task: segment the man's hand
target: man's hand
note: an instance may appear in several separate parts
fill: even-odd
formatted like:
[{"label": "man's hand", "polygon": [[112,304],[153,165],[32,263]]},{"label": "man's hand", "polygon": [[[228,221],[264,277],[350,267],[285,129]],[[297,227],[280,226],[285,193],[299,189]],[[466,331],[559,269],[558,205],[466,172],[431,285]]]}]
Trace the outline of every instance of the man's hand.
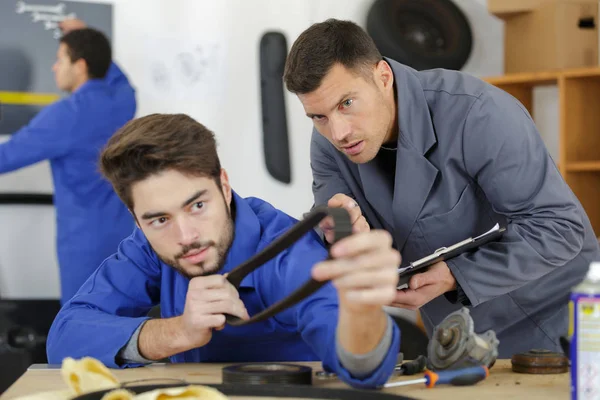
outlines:
[{"label": "man's hand", "polygon": [[449,268],[443,260],[429,267],[428,271],[416,274],[411,278],[408,285],[409,289],[402,289],[398,291],[391,306],[413,310],[415,310],[437,297],[445,293],[456,289],[456,281]]},{"label": "man's hand", "polygon": [[74,30],[86,28],[87,26],[82,20],[74,18],[69,18],[59,22],[59,27],[63,33],[64,34]]},{"label": "man's hand", "polygon": [[[370,227],[367,222],[355,200],[344,194],[338,193],[329,200],[327,206],[331,208],[345,208],[349,213],[354,233],[365,232],[370,231]],[[319,227],[323,232],[328,243],[333,243],[334,239],[333,225],[333,221],[331,217],[327,217],[320,223]]]},{"label": "man's hand", "polygon": [[313,269],[313,277],[318,281],[331,280],[338,291],[341,306],[349,307],[357,312],[363,311],[368,312],[380,306],[388,305],[395,297],[397,284],[399,279],[397,269],[401,258],[399,252],[392,248],[392,239],[390,234],[382,229],[354,234],[335,243],[331,248],[330,252],[333,259],[319,263]]},{"label": "man's hand", "polygon": [[210,275],[212,276],[197,277],[190,279],[183,315],[177,317],[162,319],[152,319],[143,325],[138,340],[138,348],[141,355],[149,360],[158,360],[195,348],[203,346],[211,340],[213,329],[220,330],[225,326],[225,314],[231,314],[243,319],[249,319],[248,313],[239,297],[237,290],[221,275]]},{"label": "man's hand", "polygon": [[220,330],[224,328],[226,320],[224,314],[230,314],[243,319],[249,319],[248,313],[235,287],[222,275],[212,275],[192,278],[189,284],[184,311],[182,315],[182,332],[189,341],[192,348],[203,346],[210,341],[213,329]]},{"label": "man's hand", "polygon": [[348,352],[355,354],[364,354],[373,350],[380,342],[386,330],[388,318],[382,306],[390,304],[394,299],[399,278],[397,270],[401,258],[399,252],[392,248],[392,237],[387,231],[375,230],[353,234],[335,243],[330,250],[332,259],[317,264],[312,271],[313,278],[319,281],[330,280],[338,292],[339,302],[339,315],[336,333],[339,344]]}]

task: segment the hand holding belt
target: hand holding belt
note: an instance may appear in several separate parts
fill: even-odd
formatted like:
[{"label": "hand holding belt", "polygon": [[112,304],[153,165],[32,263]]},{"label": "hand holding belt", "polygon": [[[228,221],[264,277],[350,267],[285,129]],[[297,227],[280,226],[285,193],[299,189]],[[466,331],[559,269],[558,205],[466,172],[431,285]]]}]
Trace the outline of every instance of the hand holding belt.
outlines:
[{"label": "hand holding belt", "polygon": [[[320,223],[321,220],[328,216],[332,217],[334,222],[334,243],[352,234],[352,226],[348,212],[342,208],[330,208],[324,206],[315,208],[289,230],[269,245],[262,251],[232,270],[227,276],[227,280],[237,289],[244,277],[264,264],[289,247]],[[310,279],[293,293],[247,320],[242,319],[225,313],[227,323],[235,327],[265,320],[278,313],[294,305],[309,296],[327,283],[327,281],[320,282],[313,279]],[[329,255],[327,259],[332,259]]]}]

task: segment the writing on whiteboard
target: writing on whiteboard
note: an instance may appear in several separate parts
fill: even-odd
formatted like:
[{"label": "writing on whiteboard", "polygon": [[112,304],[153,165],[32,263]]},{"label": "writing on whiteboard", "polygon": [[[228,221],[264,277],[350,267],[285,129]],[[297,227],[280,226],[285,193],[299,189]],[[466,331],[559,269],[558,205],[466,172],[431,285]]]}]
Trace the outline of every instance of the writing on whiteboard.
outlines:
[{"label": "writing on whiteboard", "polygon": [[62,20],[69,18],[75,18],[77,17],[75,13],[66,13],[66,7],[65,3],[59,3],[55,5],[51,5],[31,4],[21,0],[16,2],[16,7],[15,12],[18,14],[24,14],[29,13],[33,23],[41,23],[45,30],[53,31],[53,37],[57,39],[61,36],[61,32],[58,25]]}]

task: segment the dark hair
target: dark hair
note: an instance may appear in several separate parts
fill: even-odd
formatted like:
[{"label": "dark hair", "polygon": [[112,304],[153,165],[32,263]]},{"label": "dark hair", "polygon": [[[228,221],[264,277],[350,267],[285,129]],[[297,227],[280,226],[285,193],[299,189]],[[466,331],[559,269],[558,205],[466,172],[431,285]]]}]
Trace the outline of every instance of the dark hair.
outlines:
[{"label": "dark hair", "polygon": [[311,92],[319,87],[323,79],[334,64],[338,63],[351,70],[358,73],[364,73],[367,77],[373,66],[383,59],[381,54],[372,39],[367,32],[353,22],[333,19],[329,19],[323,22],[314,24],[300,34],[294,43],[287,58],[284,71],[284,80],[287,88],[291,93],[302,94]]},{"label": "dark hair", "polygon": [[112,52],[110,44],[106,36],[100,31],[90,28],[79,29],[73,30],[61,37],[60,42],[67,46],[67,51],[72,63],[82,59],[86,62],[89,79],[100,78],[104,78],[110,66],[112,59]]},{"label": "dark hair", "polygon": [[221,167],[216,148],[216,140],[212,131],[185,114],[152,114],[129,121],[110,138],[100,156],[100,171],[110,182],[118,195],[131,211],[133,208],[131,189],[132,185],[164,170],[172,169],[189,175],[213,178],[219,186]]}]

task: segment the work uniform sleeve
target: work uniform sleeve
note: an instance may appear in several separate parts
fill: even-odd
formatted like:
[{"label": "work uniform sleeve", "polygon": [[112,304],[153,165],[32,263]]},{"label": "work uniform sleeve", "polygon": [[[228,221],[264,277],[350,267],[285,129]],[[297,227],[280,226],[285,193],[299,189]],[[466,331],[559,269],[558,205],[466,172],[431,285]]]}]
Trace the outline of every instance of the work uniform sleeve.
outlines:
[{"label": "work uniform sleeve", "polygon": [[123,72],[113,60],[110,65],[110,66],[104,79],[110,86],[130,85],[129,80]]},{"label": "work uniform sleeve", "polygon": [[[49,363],[60,364],[65,357],[80,358],[86,356],[94,357],[110,368],[121,367],[117,357],[120,351],[128,342],[140,324],[149,319],[147,315],[150,309],[159,302],[160,294],[160,263],[147,242],[142,239],[142,233],[136,229],[132,236],[122,242],[116,254],[107,259],[83,285],[75,296],[64,305],[52,325],[47,339],[47,354]],[[138,364],[126,364],[132,367]]]},{"label": "work uniform sleeve", "polygon": [[[304,340],[319,357],[325,370],[336,373],[341,380],[354,387],[361,388],[380,388],[389,378],[393,372],[400,346],[400,334],[398,326],[388,317],[388,330],[383,336],[385,349],[379,347],[362,358],[363,365],[359,368],[359,375],[354,375],[351,370],[358,371],[355,367],[361,356],[344,352],[338,345],[336,335],[339,306],[337,292],[332,284],[328,283],[313,294],[296,305],[273,317],[284,325],[296,327]],[[274,272],[269,271],[269,287],[262,294],[267,304],[273,304],[287,296],[310,279],[312,266],[327,258],[327,252],[313,231],[299,242],[280,255]],[[373,357],[378,358],[374,363]],[[371,370],[364,370],[364,366]]]},{"label": "work uniform sleeve", "polygon": [[0,173],[12,171],[44,160],[56,158],[63,156],[70,152],[74,142],[74,134],[73,129],[77,121],[78,116],[72,104],[65,100],[61,100],[44,108],[25,126],[11,135],[10,139],[0,145]]},{"label": "work uniform sleeve", "polygon": [[447,262],[458,283],[473,306],[515,290],[531,281],[538,279],[556,268],[560,268],[577,256],[583,246],[584,228],[576,198],[562,177],[547,151],[532,119],[524,107],[505,92],[495,91],[483,95],[475,101],[467,117],[462,135],[464,167],[474,182],[480,186],[496,213],[504,215],[508,222],[507,229],[501,240],[483,246],[475,252],[464,254]]},{"label": "work uniform sleeve", "polygon": [[315,206],[326,205],[329,199],[339,192],[347,195],[352,198],[354,197],[340,173],[338,165],[331,154],[327,150],[329,141],[313,129],[311,141],[310,153],[312,176],[313,176],[312,189],[314,198]]}]

